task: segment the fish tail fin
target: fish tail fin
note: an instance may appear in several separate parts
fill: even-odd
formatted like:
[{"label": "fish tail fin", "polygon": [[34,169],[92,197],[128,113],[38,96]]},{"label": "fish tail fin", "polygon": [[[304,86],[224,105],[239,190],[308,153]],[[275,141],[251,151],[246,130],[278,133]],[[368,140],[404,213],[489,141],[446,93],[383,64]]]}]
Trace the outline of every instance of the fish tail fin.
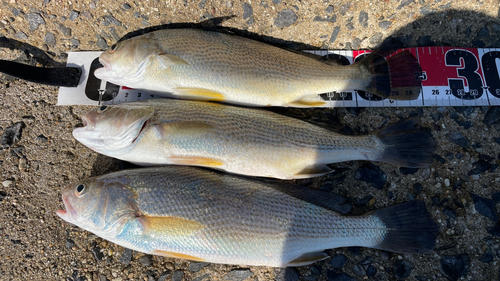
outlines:
[{"label": "fish tail fin", "polygon": [[423,129],[420,125],[420,117],[414,117],[398,121],[374,133],[385,147],[383,151],[377,158],[371,160],[394,164],[405,167],[416,168],[428,167],[432,163],[434,152],[436,148],[436,144],[430,132]]},{"label": "fish tail fin", "polygon": [[390,52],[384,48],[381,48],[356,63],[371,75],[371,79],[365,89],[359,89],[366,91],[383,98],[388,98],[396,100],[413,100],[418,98],[421,90],[421,81],[416,78],[416,73],[420,73],[421,69],[419,63],[412,53],[406,50],[390,56]]},{"label": "fish tail fin", "polygon": [[426,207],[423,201],[414,200],[406,203],[400,204],[377,210],[371,214],[379,219],[384,224],[387,231],[382,241],[373,248],[394,252],[408,254],[421,254],[431,252],[435,245],[435,240],[439,229],[437,224],[432,220]]}]

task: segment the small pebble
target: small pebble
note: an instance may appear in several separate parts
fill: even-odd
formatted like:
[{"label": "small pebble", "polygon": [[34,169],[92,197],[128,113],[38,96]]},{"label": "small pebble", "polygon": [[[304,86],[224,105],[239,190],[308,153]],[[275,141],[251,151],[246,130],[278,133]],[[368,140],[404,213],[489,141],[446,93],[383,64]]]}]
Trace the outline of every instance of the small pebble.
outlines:
[{"label": "small pebble", "polygon": [[359,19],[358,19],[360,24],[363,28],[367,28],[368,26],[368,13],[364,12],[366,11],[361,11],[359,15]]},{"label": "small pebble", "polygon": [[129,4],[125,3],[123,4],[123,8],[127,10],[131,8],[131,6]]},{"label": "small pebble", "polygon": [[445,179],[444,182],[445,186],[448,187],[450,186],[450,180],[449,179]]},{"label": "small pebble", "polygon": [[72,11],[71,12],[69,18],[72,21],[76,20],[78,17],[80,13],[80,12],[74,10]]},{"label": "small pebble", "polygon": [[345,15],[349,9],[351,5],[351,3],[349,2],[345,4],[344,4],[340,7],[339,12],[341,15]]},{"label": "small pebble", "polygon": [[466,276],[469,268],[469,257],[466,253],[461,255],[451,256],[445,255],[441,257],[439,268],[442,274],[449,280],[456,281],[462,276]]},{"label": "small pebble", "polygon": [[37,30],[40,25],[44,25],[46,24],[45,21],[41,15],[37,13],[29,13],[25,15],[25,19],[28,21],[29,25],[29,30],[32,31],[33,31]]},{"label": "small pebble", "polygon": [[164,281],[166,280],[169,275],[170,277],[171,271],[169,270],[165,271],[160,275],[160,276],[157,281]]},{"label": "small pebble", "polygon": [[330,43],[336,42],[335,41],[338,35],[340,30],[340,26],[336,26],[333,30],[331,36],[329,40],[329,44]]},{"label": "small pebble", "polygon": [[336,255],[332,257],[332,258],[329,262],[329,264],[335,268],[342,268],[347,262],[347,258],[345,255],[341,254],[336,254]]},{"label": "small pebble", "polygon": [[18,32],[13,36],[17,39],[22,40],[27,40],[28,38],[28,36],[23,32]]},{"label": "small pebble", "polygon": [[383,21],[378,23],[379,27],[385,30],[387,30],[390,26],[393,23],[390,21]]},{"label": "small pebble", "polygon": [[368,163],[364,164],[355,171],[354,178],[357,180],[364,181],[371,185],[372,186],[380,190],[382,190],[387,180],[387,175],[377,166],[371,163]]},{"label": "small pebble", "polygon": [[208,265],[210,264],[207,262],[200,262],[198,263],[190,263],[188,269],[189,267],[189,271],[193,272],[197,272]]},{"label": "small pebble", "polygon": [[139,257],[139,262],[144,266],[150,266],[153,262],[152,256],[150,255],[145,255],[140,258]]},{"label": "small pebble", "polygon": [[119,260],[122,264],[128,265],[131,261],[132,259],[133,251],[131,249],[125,248],[125,249]]},{"label": "small pebble", "polygon": [[66,238],[66,242],[65,244],[66,248],[70,249],[74,247],[75,243],[73,240],[68,238],[67,240]]},{"label": "small pebble", "polygon": [[454,143],[460,146],[465,149],[466,147],[467,149],[470,145],[469,141],[463,136],[463,134],[457,131],[453,132],[451,132],[450,135],[449,139]]},{"label": "small pebble", "polygon": [[234,269],[236,270],[232,270],[222,278],[225,280],[232,281],[242,281],[254,275],[254,273],[248,269]]},{"label": "small pebble", "polygon": [[395,9],[399,10],[404,7],[414,2],[416,0],[403,0],[399,3],[401,4]]},{"label": "small pebble", "polygon": [[407,261],[401,260],[397,260],[393,265],[393,271],[394,275],[397,279],[401,279],[406,278],[411,275],[411,271],[413,268],[412,264]]},{"label": "small pebble", "polygon": [[10,180],[6,180],[2,182],[2,185],[7,188],[8,187],[14,182]]},{"label": "small pebble", "polygon": [[98,35],[96,35],[97,39],[97,42],[96,43],[98,47],[102,50],[104,50],[108,48],[108,45],[106,41],[102,36]]},{"label": "small pebble", "polygon": [[491,263],[493,261],[494,257],[494,253],[489,249],[479,258],[479,262],[480,261],[484,263]]},{"label": "small pebble", "polygon": [[496,106],[491,106],[486,113],[482,122],[489,126],[498,123],[500,118],[500,107]]},{"label": "small pebble", "polygon": [[102,250],[98,247],[95,247],[91,249],[91,251],[93,255],[96,260],[96,261],[100,261],[102,260],[104,256],[102,252],[99,250]]},{"label": "small pebble", "polygon": [[496,213],[496,208],[495,206],[496,204],[494,200],[485,198],[472,194],[471,195],[472,200],[473,198],[475,208],[477,212],[491,220],[491,221],[496,222],[498,221],[498,217]]},{"label": "small pebble", "polygon": [[253,14],[253,9],[251,5],[245,2],[244,4],[243,2],[243,19],[247,19],[251,17]]},{"label": "small pebble", "polygon": [[184,272],[182,271],[175,271],[172,275],[172,281],[180,281],[182,280],[184,276]]},{"label": "small pebble", "polygon": [[47,32],[45,35],[44,41],[45,45],[46,43],[47,45],[52,47],[56,45],[56,39],[54,34],[50,32]]},{"label": "small pebble", "polygon": [[370,44],[375,45],[381,42],[382,38],[383,38],[383,34],[380,32],[378,32],[374,34],[369,40]]},{"label": "small pebble", "polygon": [[482,160],[477,161],[473,163],[472,164],[474,168],[470,171],[469,172],[467,175],[477,175],[481,174],[485,172],[491,168],[491,164],[486,161],[481,159]]},{"label": "small pebble", "polygon": [[76,39],[72,38],[73,39],[70,39],[71,48],[76,49],[79,47],[80,41]]},{"label": "small pebble", "polygon": [[4,129],[2,136],[0,138],[0,145],[3,147],[9,147],[15,144],[19,139],[20,141],[21,137],[22,131],[25,126],[24,122],[18,122]]},{"label": "small pebble", "polygon": [[299,279],[299,274],[296,268],[294,267],[286,267],[288,268],[279,269],[279,273],[276,275],[275,280],[276,281],[298,281]]},{"label": "small pebble", "polygon": [[278,27],[286,27],[291,25],[296,22],[298,18],[294,11],[291,9],[285,9],[287,10],[280,11],[274,21],[274,25]]}]

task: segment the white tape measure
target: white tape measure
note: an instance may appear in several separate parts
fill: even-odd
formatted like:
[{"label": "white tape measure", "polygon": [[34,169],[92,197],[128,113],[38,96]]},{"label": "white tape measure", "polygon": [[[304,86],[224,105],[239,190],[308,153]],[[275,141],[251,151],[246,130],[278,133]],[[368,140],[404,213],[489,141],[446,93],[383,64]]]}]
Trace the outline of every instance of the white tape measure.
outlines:
[{"label": "white tape measure", "polygon": [[[422,92],[417,100],[405,101],[379,98],[368,93],[355,91],[335,92],[320,94],[317,99],[328,101],[323,107],[410,107],[433,106],[495,106],[500,105],[500,49],[490,48],[419,47],[396,50],[394,54],[406,50],[410,51],[419,61],[422,71],[414,75],[422,81]],[[101,104],[108,105],[160,97],[148,92],[118,86],[98,79],[93,75],[93,71],[98,67],[98,58],[101,52],[69,52],[67,66],[78,66],[82,68],[82,77],[78,88],[59,88],[58,105],[97,105]],[[329,56],[345,64],[351,64],[372,51],[362,50],[349,51],[345,50],[331,51],[316,50],[308,52],[322,56]],[[392,95],[405,94],[394,91]]]}]

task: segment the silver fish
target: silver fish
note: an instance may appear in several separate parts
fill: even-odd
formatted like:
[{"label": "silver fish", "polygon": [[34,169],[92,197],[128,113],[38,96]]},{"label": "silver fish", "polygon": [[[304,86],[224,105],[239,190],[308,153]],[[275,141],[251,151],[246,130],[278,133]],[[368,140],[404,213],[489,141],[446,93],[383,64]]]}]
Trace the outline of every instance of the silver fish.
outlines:
[{"label": "silver fish", "polygon": [[[217,263],[280,267],[305,265],[329,257],[322,250],[339,247],[361,246],[402,253],[429,253],[433,248],[438,227],[430,218],[423,202],[413,201],[379,210],[360,216],[344,216],[294,196],[295,186],[281,187],[276,185],[197,168],[177,166],[126,170],[84,180],[64,189],[61,195],[66,209],[57,211],[57,215],[63,219],[114,243],[140,252],[162,256]],[[326,196],[330,193],[310,190],[313,195],[308,198]]]},{"label": "silver fish", "polygon": [[108,107],[102,106],[88,113],[82,118],[84,126],[74,130],[73,135],[78,141],[99,153],[144,166],[170,164],[201,166],[215,168],[238,174],[285,179],[296,179],[320,176],[332,171],[327,164],[345,161],[359,160],[378,161],[410,167],[424,167],[429,165],[433,159],[435,143],[430,134],[417,127],[418,118],[404,120],[389,126],[370,135],[354,136],[343,135],[294,118],[259,109],[237,107],[206,102],[156,99],[138,102],[126,103]]},{"label": "silver fish", "polygon": [[421,83],[413,77],[421,69],[415,57],[407,50],[394,55],[383,49],[370,55],[351,66],[331,65],[310,57],[253,40],[220,32],[206,31],[195,29],[166,29],[152,32],[118,42],[102,54],[98,60],[105,66],[95,71],[95,77],[120,85],[162,93],[184,99],[206,100],[255,106],[277,106],[312,107],[327,104],[322,100],[318,100],[318,94],[356,89],[370,92],[381,97],[405,100],[416,99],[420,93]]}]

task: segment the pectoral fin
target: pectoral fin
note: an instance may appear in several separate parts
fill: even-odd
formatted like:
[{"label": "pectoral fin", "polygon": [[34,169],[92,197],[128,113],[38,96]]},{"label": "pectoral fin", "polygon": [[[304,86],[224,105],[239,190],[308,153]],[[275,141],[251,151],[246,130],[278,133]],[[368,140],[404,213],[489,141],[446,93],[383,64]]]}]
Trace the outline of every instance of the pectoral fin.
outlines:
[{"label": "pectoral fin", "polygon": [[153,254],[167,257],[183,259],[198,261],[202,262],[205,261],[204,259],[189,255],[185,254],[178,253],[165,251],[160,250],[156,250],[152,252]]},{"label": "pectoral fin", "polygon": [[164,67],[166,67],[174,65],[188,65],[188,63],[184,60],[178,56],[170,54],[162,53],[158,54],[158,56],[161,63]]},{"label": "pectoral fin", "polygon": [[306,253],[293,260],[287,264],[285,265],[288,267],[292,267],[308,265],[317,261],[323,260],[329,257],[326,253],[320,252],[315,252],[313,253]]},{"label": "pectoral fin", "polygon": [[298,179],[314,177],[320,176],[333,172],[333,170],[327,166],[325,165],[318,165],[316,166],[311,166],[307,167],[298,173],[292,176],[293,179]]},{"label": "pectoral fin", "polygon": [[287,104],[285,105],[292,107],[314,107],[321,106],[326,104],[326,101],[318,100],[318,96],[316,95],[310,95],[302,97],[299,99],[294,101]]},{"label": "pectoral fin", "polygon": [[215,168],[223,165],[225,163],[214,159],[207,158],[189,157],[170,157],[168,158],[173,164],[182,165],[187,165],[202,166]]},{"label": "pectoral fin", "polygon": [[222,94],[212,90],[201,88],[178,87],[173,89],[173,93],[177,95],[183,96],[184,98],[197,100],[212,101],[221,101],[225,100],[225,96]]},{"label": "pectoral fin", "polygon": [[178,122],[162,123],[155,126],[160,136],[163,137],[173,136],[175,137],[184,136],[188,136],[192,137],[202,135],[207,133],[214,128],[212,125],[203,122],[195,121],[176,121]]},{"label": "pectoral fin", "polygon": [[201,230],[206,226],[196,221],[183,218],[170,216],[162,217],[145,216],[141,216],[136,218],[142,227],[142,235],[161,235],[176,236],[189,235],[196,231]]}]

